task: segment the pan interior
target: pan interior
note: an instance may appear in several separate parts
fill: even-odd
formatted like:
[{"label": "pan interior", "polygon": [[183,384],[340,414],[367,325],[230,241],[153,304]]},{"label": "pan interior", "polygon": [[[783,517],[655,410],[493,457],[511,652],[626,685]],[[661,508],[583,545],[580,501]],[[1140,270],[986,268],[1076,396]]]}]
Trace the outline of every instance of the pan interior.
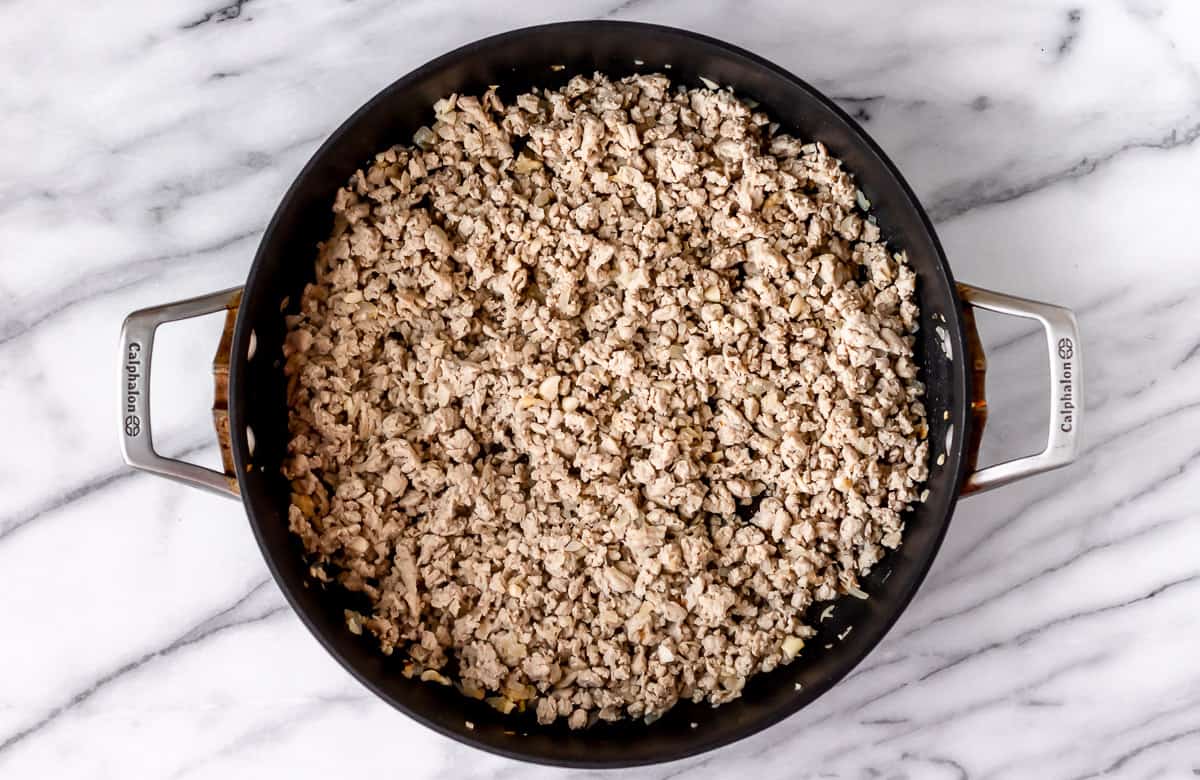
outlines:
[{"label": "pan interior", "polygon": [[[255,258],[239,314],[232,354],[245,356],[252,330],[258,338],[256,358],[233,361],[231,380],[231,416],[235,459],[251,525],[273,575],[310,630],[351,673],[388,702],[449,737],[516,758],[579,767],[625,766],[678,759],[745,737],[802,708],[842,678],[879,642],[916,591],[940,545],[961,484],[969,391],[962,323],[949,269],[929,221],[900,175],[859,126],[813,88],[754,55],[706,37],[664,27],[622,22],[574,22],[520,30],[480,41],[443,56],[387,87],[339,128],[309,162],[279,206]],[[677,83],[700,87],[702,77],[733,88],[738,95],[756,100],[778,121],[805,140],[821,140],[857,178],[891,247],[906,250],[917,277],[921,314],[916,353],[926,383],[932,458],[945,453],[945,463],[932,467],[928,499],[907,515],[904,545],[877,565],[863,586],[870,599],[841,598],[829,620],[812,622],[820,632],[794,664],[751,678],[741,698],[718,709],[683,701],[655,723],[621,722],[573,732],[561,724],[539,727],[530,715],[505,716],[450,689],[403,678],[400,657],[385,658],[369,638],[354,636],[346,629],[342,609],[356,604],[349,594],[310,581],[301,546],[287,529],[288,484],[278,471],[288,438],[285,384],[281,369],[284,325],[280,302],[287,298],[293,312],[305,284],[312,281],[316,244],[330,233],[333,193],[377,152],[397,143],[409,143],[416,128],[432,120],[432,103],[449,93],[478,93],[497,83],[505,99],[534,86],[558,87],[575,74],[598,71],[617,77],[637,72],[665,72]],[[246,426],[256,433],[255,456],[248,456]]]}]

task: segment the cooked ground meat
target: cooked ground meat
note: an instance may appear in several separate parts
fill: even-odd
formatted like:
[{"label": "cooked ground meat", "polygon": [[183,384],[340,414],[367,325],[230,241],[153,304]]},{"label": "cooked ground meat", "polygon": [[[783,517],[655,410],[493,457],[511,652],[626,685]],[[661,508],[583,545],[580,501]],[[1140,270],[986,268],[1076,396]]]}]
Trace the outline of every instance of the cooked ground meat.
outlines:
[{"label": "cooked ground meat", "polygon": [[315,277],[288,323],[285,350],[292,436],[284,472],[294,485],[289,524],[311,557],[313,577],[366,595],[370,614],[347,613],[350,630],[375,635],[383,653],[403,653],[409,673],[461,689],[505,712],[532,707],[541,722],[657,717],[681,698],[721,703],[737,697],[750,675],[792,661],[814,630],[803,621],[809,604],[859,592],[857,579],[901,540],[903,514],[928,474],[923,389],[913,361],[914,275],[902,254],[889,253],[850,176],[823,146],[789,136],[727,90],[674,88],[662,74],[613,80],[597,75],[503,103],[495,92],[442,99],[411,145],[387,149],[336,195],[334,232],[320,248]]}]

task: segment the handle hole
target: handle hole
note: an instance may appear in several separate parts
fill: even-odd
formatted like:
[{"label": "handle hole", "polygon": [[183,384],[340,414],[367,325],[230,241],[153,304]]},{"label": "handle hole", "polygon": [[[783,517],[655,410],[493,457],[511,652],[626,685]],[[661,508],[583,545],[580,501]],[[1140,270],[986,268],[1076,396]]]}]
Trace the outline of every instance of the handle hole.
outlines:
[{"label": "handle hole", "polygon": [[988,417],[978,459],[978,466],[982,467],[1041,452],[1045,445],[1048,425],[1047,389],[1049,382],[1049,367],[1044,330],[1040,324],[1033,320],[1008,316],[977,308],[974,313],[987,361],[987,388]]},{"label": "handle hole", "polygon": [[180,459],[220,471],[222,467],[220,452],[213,435],[212,410],[213,393],[212,366],[213,345],[220,339],[224,317],[222,313],[165,323],[156,330],[150,385],[155,451],[162,456]]}]

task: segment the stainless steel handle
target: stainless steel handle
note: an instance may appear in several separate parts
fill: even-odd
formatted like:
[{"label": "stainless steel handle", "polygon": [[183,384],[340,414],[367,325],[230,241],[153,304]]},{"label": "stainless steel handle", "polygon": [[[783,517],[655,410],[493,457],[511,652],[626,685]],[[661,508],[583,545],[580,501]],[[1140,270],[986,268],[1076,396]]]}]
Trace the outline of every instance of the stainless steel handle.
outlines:
[{"label": "stainless steel handle", "polygon": [[210,294],[137,311],[129,315],[124,322],[121,335],[122,365],[121,387],[122,455],[127,465],[225,496],[237,498],[236,481],[224,473],[194,464],[158,455],[153,446],[150,399],[150,377],[155,330],[163,323],[209,314],[237,307],[242,287],[237,287]]},{"label": "stainless steel handle", "polygon": [[1038,453],[978,469],[967,476],[962,489],[963,494],[976,493],[1006,484],[1022,478],[1061,467],[1073,462],[1077,455],[1083,405],[1081,347],[1077,322],[1073,312],[1065,308],[961,284],[958,290],[962,299],[972,307],[1039,321],[1045,330],[1051,368],[1049,430],[1045,448]]}]

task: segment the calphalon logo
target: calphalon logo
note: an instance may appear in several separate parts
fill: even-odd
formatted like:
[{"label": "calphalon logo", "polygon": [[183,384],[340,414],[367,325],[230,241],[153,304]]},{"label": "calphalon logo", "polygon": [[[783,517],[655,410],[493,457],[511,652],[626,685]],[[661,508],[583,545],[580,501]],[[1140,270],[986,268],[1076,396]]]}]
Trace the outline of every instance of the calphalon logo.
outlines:
[{"label": "calphalon logo", "polygon": [[124,419],[124,429],[126,436],[135,437],[141,433],[141,421],[137,411],[143,376],[141,356],[142,345],[135,341],[128,344],[125,359],[125,398],[124,407],[126,415]]},{"label": "calphalon logo", "polygon": [[1073,366],[1071,360],[1074,354],[1074,344],[1070,338],[1063,338],[1058,341],[1058,353],[1063,362],[1062,362],[1058,379],[1059,392],[1058,403],[1058,412],[1060,419],[1060,432],[1069,433],[1073,431],[1073,416],[1076,409],[1073,388]]}]

